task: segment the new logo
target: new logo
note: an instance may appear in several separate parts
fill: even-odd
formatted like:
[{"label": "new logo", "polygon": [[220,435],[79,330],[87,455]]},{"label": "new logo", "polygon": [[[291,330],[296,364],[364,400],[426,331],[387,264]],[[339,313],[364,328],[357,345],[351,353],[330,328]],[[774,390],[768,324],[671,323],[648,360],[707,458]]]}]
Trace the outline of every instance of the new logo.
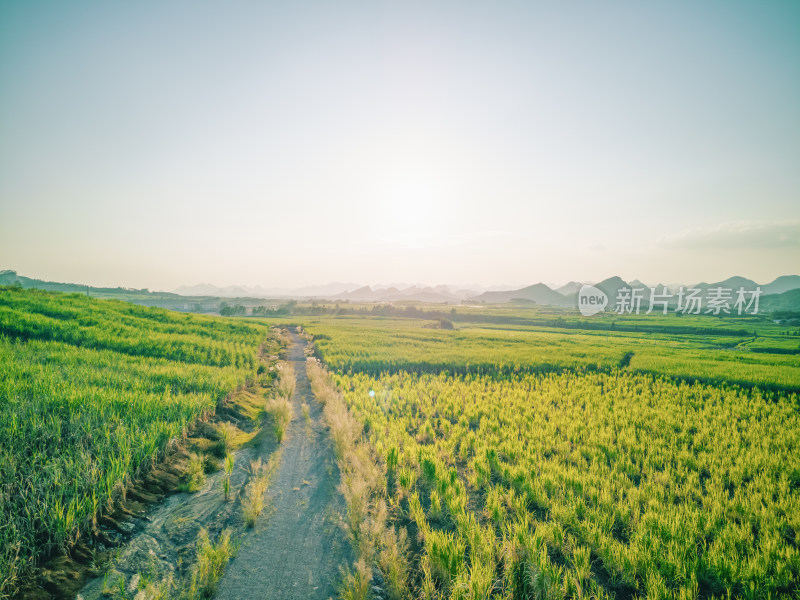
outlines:
[{"label": "new logo", "polygon": [[592,285],[583,285],[580,289],[578,295],[578,306],[580,313],[584,316],[591,316],[604,310],[608,304],[608,297],[603,291]]}]

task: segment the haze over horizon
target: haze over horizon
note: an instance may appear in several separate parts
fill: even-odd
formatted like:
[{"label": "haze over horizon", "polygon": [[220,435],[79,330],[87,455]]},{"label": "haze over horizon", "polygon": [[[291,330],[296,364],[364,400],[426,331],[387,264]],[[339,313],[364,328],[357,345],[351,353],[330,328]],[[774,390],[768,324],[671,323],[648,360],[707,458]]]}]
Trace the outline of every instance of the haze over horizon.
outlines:
[{"label": "haze over horizon", "polygon": [[403,3],[162,3],[10,2],[0,7],[0,266],[38,279],[168,290],[199,283],[290,288],[339,281],[375,284],[404,281],[429,285],[468,282],[522,286],[537,282],[599,281],[613,275],[655,283],[719,281],[738,274],[762,283],[799,270],[800,236],[800,4],[789,2],[546,4],[503,2],[486,5]]}]

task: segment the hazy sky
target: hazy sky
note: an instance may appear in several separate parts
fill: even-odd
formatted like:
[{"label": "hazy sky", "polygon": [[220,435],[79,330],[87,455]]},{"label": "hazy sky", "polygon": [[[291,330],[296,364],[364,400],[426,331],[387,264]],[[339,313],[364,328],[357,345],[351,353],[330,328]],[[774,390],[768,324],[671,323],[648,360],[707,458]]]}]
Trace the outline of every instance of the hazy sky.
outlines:
[{"label": "hazy sky", "polygon": [[719,280],[737,273],[763,282],[800,269],[800,2],[396,2],[51,2],[5,0],[0,5],[0,267],[47,279],[165,289],[196,283],[292,286],[333,281],[512,284],[597,280],[613,275],[653,282]]}]

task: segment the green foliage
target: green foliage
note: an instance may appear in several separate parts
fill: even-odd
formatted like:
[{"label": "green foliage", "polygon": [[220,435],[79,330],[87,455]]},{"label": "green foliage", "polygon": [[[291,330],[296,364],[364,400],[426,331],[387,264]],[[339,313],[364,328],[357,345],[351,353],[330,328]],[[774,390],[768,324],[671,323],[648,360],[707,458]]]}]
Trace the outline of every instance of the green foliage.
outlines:
[{"label": "green foliage", "polygon": [[171,439],[182,434],[188,424],[202,414],[212,411],[225,395],[254,375],[258,348],[266,333],[265,327],[214,318],[188,315],[71,295],[6,288],[0,290],[0,523],[0,595],[14,587],[17,580],[41,558],[70,547],[113,502],[133,476],[152,462]]},{"label": "green foliage", "polygon": [[198,535],[197,561],[192,571],[190,586],[185,596],[192,599],[203,598],[212,598],[220,580],[230,559],[235,553],[235,549],[231,539],[230,531],[226,530],[222,533],[216,543],[212,543],[206,530],[202,529]]},{"label": "green foliage", "polygon": [[371,576],[370,567],[362,560],[358,560],[353,569],[347,569],[343,571],[343,576],[339,588],[339,600],[368,600],[370,597],[370,584]]},{"label": "green foliage", "polygon": [[196,492],[200,490],[206,481],[205,466],[205,460],[203,456],[195,453],[190,453],[188,460],[188,466],[183,487],[184,491],[191,492]]},{"label": "green foliage", "polygon": [[244,495],[242,502],[242,507],[245,524],[248,528],[253,527],[264,507],[264,495],[276,466],[276,457],[273,456],[271,460],[267,463],[262,463],[260,458],[252,461],[249,470],[249,480],[245,488]]},{"label": "green foliage", "polygon": [[[795,538],[800,522],[800,416],[800,361],[796,355],[751,352],[746,347],[754,338],[737,339],[739,329],[698,336],[512,326],[492,329],[464,324],[467,318],[459,312],[460,329],[451,331],[426,328],[427,321],[322,316],[302,322],[315,336],[318,355],[335,369],[334,380],[378,455],[385,458],[387,503],[402,512],[398,519],[416,530],[416,556],[408,564],[420,598],[569,598],[658,597],[669,598],[790,597],[800,585],[800,552]],[[684,318],[687,328],[712,331],[711,319]],[[677,329],[675,317],[656,318],[666,330]],[[777,347],[775,330],[756,345]]]},{"label": "green foliage", "polygon": [[223,479],[223,489],[226,501],[229,499],[230,492],[231,488],[231,478],[234,466],[234,454],[228,453],[225,458],[224,467],[225,475]]},{"label": "green foliage", "polygon": [[[521,585],[519,563],[510,562],[510,572],[484,570],[517,537],[529,551],[523,570],[575,595],[610,579],[620,582],[617,587],[643,595],[664,587],[670,597],[699,587],[705,595],[743,594],[750,583],[762,594],[787,593],[800,583],[800,555],[792,537],[800,524],[800,495],[791,482],[793,465],[800,464],[800,421],[797,398],[698,384],[679,384],[663,378],[623,373],[484,375],[420,375],[402,372],[375,378],[363,373],[334,376],[358,420],[371,422],[370,441],[378,448],[398,448],[399,494],[412,494],[408,513],[424,536],[426,563],[437,586],[459,597],[471,597],[484,586]],[[419,506],[415,488],[432,500],[427,508]],[[438,517],[447,511],[455,531]]]},{"label": "green foliage", "polygon": [[235,439],[237,432],[237,430],[235,426],[228,422],[223,422],[218,425],[217,429],[217,433],[220,445],[221,454],[227,455],[234,447]]},{"label": "green foliage", "polygon": [[222,303],[219,311],[221,316],[243,316],[246,314],[247,310],[244,305],[238,304],[231,306],[227,305],[226,303]]},{"label": "green foliage", "polygon": [[178,313],[161,309],[148,308],[112,300],[96,300],[75,294],[64,294],[3,287],[0,291],[0,335],[21,340],[53,340],[84,348],[112,350],[117,353],[154,358],[159,357],[183,363],[254,368],[257,362],[255,349],[263,337],[263,327],[231,320]]},{"label": "green foliage", "polygon": [[[732,383],[781,391],[800,391],[800,354],[762,353],[749,350],[748,340],[719,336],[666,335],[623,332],[606,332],[524,327],[488,329],[482,326],[463,327],[455,331],[425,328],[425,321],[339,318],[320,318],[305,323],[314,333],[319,353],[328,365],[343,372],[351,371],[378,375],[385,372],[413,371],[419,373],[484,374],[508,376],[517,373],[545,373],[569,370],[574,372],[611,371],[622,366],[631,371],[672,376],[681,379],[711,383]],[[775,346],[776,336],[771,336],[768,343]]]},{"label": "green foliage", "polygon": [[289,401],[284,397],[276,397],[267,402],[266,409],[267,413],[271,415],[273,423],[273,427],[277,442],[282,442],[287,428],[292,418],[292,407]]}]

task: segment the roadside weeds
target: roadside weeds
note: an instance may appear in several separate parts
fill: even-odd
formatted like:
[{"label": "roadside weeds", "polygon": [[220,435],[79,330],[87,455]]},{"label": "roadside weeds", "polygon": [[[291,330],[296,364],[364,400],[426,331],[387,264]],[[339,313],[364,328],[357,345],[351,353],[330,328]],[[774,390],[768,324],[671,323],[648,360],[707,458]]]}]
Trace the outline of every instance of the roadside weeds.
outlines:
[{"label": "roadside weeds", "polygon": [[345,499],[347,507],[346,528],[357,557],[353,564],[342,569],[342,579],[338,589],[342,600],[367,600],[374,593],[392,600],[405,600],[413,597],[409,584],[407,531],[403,528],[396,530],[388,521],[390,508],[387,504],[386,469],[373,448],[363,436],[362,426],[349,411],[342,395],[333,383],[325,366],[312,356],[307,358],[307,371],[314,395],[324,406],[323,412],[330,431],[341,476],[339,490]]}]

